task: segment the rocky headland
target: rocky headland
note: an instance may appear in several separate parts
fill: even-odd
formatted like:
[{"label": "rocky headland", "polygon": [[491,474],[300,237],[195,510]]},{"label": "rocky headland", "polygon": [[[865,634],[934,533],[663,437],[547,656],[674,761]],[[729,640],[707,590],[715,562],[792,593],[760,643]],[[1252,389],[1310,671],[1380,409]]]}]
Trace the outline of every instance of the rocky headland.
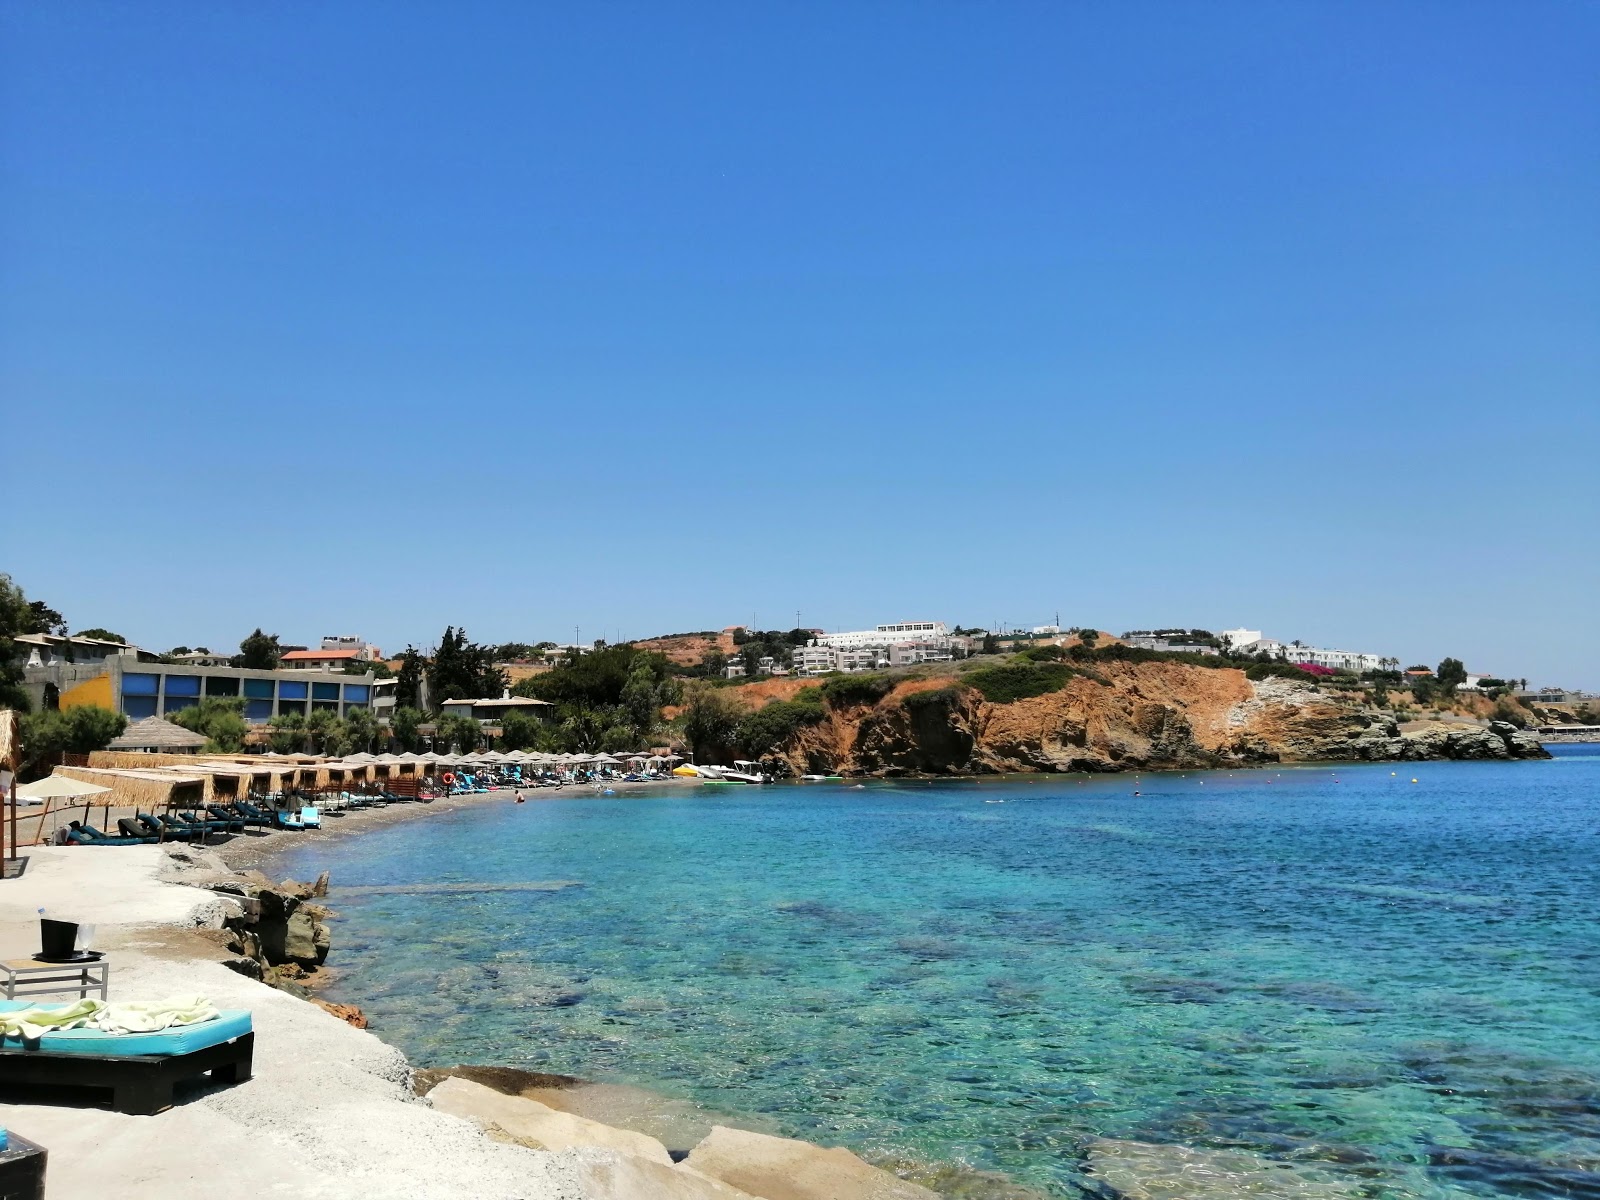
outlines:
[{"label": "rocky headland", "polygon": [[1174,662],[1109,662],[1071,675],[1056,689],[997,703],[957,674],[902,680],[880,698],[854,703],[825,700],[816,719],[799,724],[776,751],[796,774],[820,772],[877,776],[1223,768],[1313,761],[1401,761],[1435,759],[1512,759],[1549,757],[1536,736],[1503,722],[1436,721],[1399,724],[1393,714],[1320,689],[1313,683],[1275,676],[1251,680],[1244,670],[1196,667]]}]

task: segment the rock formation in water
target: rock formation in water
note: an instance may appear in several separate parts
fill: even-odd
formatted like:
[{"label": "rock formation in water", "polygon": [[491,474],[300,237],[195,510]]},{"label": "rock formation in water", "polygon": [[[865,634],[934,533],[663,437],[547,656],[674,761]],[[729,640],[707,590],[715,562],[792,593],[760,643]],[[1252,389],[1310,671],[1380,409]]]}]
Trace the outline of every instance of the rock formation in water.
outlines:
[{"label": "rock formation in water", "polygon": [[779,752],[796,773],[827,772],[870,775],[1120,771],[1132,769],[1209,768],[1270,763],[1361,760],[1494,759],[1549,757],[1535,737],[1501,721],[1487,725],[1427,723],[1403,731],[1391,715],[1320,690],[1312,683],[1277,677],[1251,681],[1242,670],[1196,667],[1174,662],[1096,663],[1094,672],[1074,675],[1057,691],[994,704],[955,676],[905,681],[878,702],[825,710],[822,720],[799,727]]}]

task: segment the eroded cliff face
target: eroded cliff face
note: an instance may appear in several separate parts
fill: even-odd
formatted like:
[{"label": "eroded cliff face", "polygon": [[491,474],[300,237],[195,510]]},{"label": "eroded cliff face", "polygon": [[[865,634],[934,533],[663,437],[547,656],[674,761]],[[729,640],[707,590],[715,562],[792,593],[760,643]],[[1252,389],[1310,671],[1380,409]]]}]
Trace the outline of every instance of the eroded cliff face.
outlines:
[{"label": "eroded cliff face", "polygon": [[1295,761],[1545,757],[1537,740],[1508,726],[1439,726],[1403,733],[1388,715],[1319,691],[1313,684],[1278,678],[1251,682],[1242,671],[1164,663],[1096,664],[1097,679],[1077,676],[1062,690],[1006,704],[992,704],[954,678],[906,682],[877,704],[830,712],[822,723],[800,729],[783,754],[797,773],[832,771],[875,775],[1095,771],[1206,767]]}]

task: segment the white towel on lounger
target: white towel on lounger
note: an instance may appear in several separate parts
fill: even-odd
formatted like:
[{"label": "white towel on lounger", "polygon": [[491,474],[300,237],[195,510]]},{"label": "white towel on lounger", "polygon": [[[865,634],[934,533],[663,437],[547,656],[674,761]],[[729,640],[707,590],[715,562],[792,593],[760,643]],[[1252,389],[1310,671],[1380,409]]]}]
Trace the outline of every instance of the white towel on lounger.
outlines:
[{"label": "white towel on lounger", "polygon": [[179,996],[157,1001],[111,1003],[96,999],[83,999],[63,1005],[47,1005],[0,1013],[0,1034],[34,1040],[47,1033],[80,1028],[91,1028],[110,1034],[160,1031],[176,1025],[190,1025],[217,1018],[220,1014],[207,998],[196,996]]}]

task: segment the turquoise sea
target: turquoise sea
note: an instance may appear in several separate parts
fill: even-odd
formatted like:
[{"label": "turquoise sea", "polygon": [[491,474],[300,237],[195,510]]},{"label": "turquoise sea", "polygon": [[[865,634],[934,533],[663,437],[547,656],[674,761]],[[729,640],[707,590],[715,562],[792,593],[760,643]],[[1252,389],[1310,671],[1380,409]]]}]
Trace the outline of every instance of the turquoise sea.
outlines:
[{"label": "turquoise sea", "polygon": [[335,998],[361,1004],[378,1032],[423,1065],[497,1063],[641,1085],[880,1159],[961,1162],[1059,1197],[1083,1194],[1082,1148],[1097,1136],[1232,1149],[1326,1167],[1374,1197],[1600,1196],[1600,747],[1569,746],[1550,762],[1325,766],[1249,772],[666,789],[640,798],[549,794],[522,806],[492,795],[479,806],[288,851],[272,869],[303,878],[333,870]]}]

